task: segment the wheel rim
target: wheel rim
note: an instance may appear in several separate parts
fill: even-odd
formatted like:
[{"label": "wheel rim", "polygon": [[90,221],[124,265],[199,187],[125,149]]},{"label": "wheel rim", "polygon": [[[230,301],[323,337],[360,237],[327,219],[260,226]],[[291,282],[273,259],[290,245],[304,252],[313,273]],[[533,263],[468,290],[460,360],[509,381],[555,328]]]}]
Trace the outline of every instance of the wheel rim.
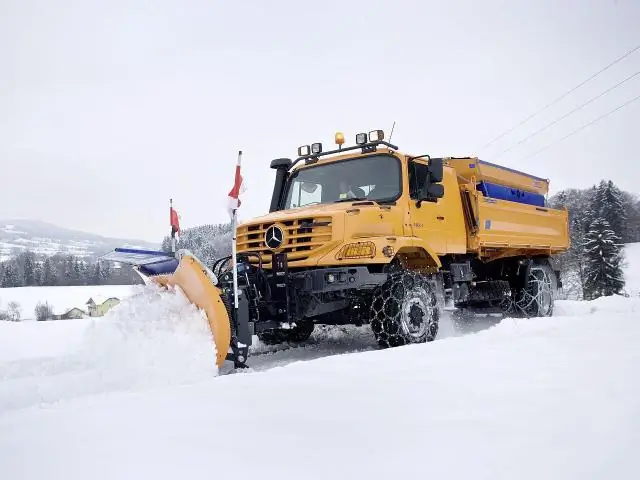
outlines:
[{"label": "wheel rim", "polygon": [[405,333],[413,339],[418,339],[424,336],[427,332],[433,316],[433,309],[431,305],[430,298],[426,291],[422,289],[411,289],[403,299],[400,319],[402,327]]}]

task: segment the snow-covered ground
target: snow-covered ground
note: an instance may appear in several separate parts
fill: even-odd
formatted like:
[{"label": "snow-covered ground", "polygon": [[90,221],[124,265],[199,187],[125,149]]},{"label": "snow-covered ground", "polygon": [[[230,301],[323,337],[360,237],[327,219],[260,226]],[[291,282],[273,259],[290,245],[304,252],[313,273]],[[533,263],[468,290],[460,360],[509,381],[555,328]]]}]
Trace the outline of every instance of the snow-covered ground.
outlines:
[{"label": "snow-covered ground", "polygon": [[[242,374],[218,375],[210,335],[200,314],[179,294],[161,296],[155,289],[137,291],[104,318],[51,322],[0,323],[0,479],[226,478],[232,476],[283,479],[426,477],[461,479],[640,479],[640,359],[640,298],[610,297],[591,302],[559,301],[552,319],[506,319],[493,327],[463,336],[455,334],[446,320],[435,343],[378,351],[367,327],[321,330],[308,347],[251,357],[252,369]],[[627,279],[640,279],[640,255],[628,256]],[[269,349],[257,344],[256,352],[267,353]]]},{"label": "snow-covered ground", "polygon": [[40,302],[46,302],[50,304],[55,314],[62,314],[75,307],[87,311],[86,302],[91,298],[105,299],[111,297],[115,297],[121,300],[129,297],[140,290],[141,285],[106,285],[104,286],[80,286],[62,287],[58,286],[44,287],[32,287],[0,288],[0,309],[6,309],[9,303],[13,301],[19,303],[22,320],[33,320],[36,305]]}]

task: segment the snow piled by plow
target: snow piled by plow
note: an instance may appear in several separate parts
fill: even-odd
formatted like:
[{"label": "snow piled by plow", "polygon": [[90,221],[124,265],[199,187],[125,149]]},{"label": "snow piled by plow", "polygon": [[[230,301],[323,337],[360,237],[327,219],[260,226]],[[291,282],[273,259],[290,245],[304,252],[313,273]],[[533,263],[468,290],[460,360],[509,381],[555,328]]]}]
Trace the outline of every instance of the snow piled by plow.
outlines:
[{"label": "snow piled by plow", "polygon": [[[125,300],[101,318],[50,322],[1,323],[0,328],[0,345],[10,344],[19,337],[23,343],[2,350],[0,368],[0,413],[7,410],[68,399],[79,396],[126,390],[137,390],[192,382],[217,375],[215,360],[215,346],[205,317],[185,297],[179,289],[169,293],[151,285],[139,293]],[[43,339],[33,344],[29,342],[29,331],[41,330],[48,330],[52,334],[48,339],[61,343],[58,351],[50,345],[44,345]],[[65,335],[56,336],[57,330]]]}]

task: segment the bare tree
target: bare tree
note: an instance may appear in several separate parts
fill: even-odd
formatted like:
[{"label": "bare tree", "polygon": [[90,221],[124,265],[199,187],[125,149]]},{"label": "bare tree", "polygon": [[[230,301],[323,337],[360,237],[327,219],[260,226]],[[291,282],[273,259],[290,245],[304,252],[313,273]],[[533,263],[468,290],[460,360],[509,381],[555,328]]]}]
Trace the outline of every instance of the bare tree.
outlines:
[{"label": "bare tree", "polygon": [[53,309],[51,305],[47,302],[43,303],[39,301],[35,308],[35,317],[37,321],[44,321],[49,320],[53,318]]}]

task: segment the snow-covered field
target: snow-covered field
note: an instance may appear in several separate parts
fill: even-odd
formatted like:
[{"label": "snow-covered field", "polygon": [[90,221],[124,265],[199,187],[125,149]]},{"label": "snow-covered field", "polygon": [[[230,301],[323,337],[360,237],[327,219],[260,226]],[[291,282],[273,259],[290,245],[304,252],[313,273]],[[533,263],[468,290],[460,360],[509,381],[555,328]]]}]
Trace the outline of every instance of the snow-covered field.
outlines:
[{"label": "snow-covered field", "polygon": [[58,286],[44,287],[32,287],[0,288],[0,309],[7,308],[8,304],[13,301],[19,303],[22,320],[35,320],[35,307],[40,302],[48,302],[55,314],[62,314],[74,307],[87,311],[86,303],[90,298],[97,299],[105,299],[111,297],[115,297],[121,300],[129,297],[140,290],[141,285],[110,285],[96,286],[78,286],[62,287]]},{"label": "snow-covered field", "polygon": [[[467,336],[455,335],[446,321],[435,343],[378,351],[367,328],[332,329],[318,333],[310,347],[251,357],[252,369],[243,374],[219,375],[214,366],[210,335],[199,313],[178,294],[162,299],[155,289],[137,291],[104,318],[51,322],[0,323],[0,479],[30,479],[227,478],[233,476],[285,479],[428,477],[462,479],[640,479],[640,342],[640,298],[610,297],[591,302],[558,301],[554,318],[505,321]],[[627,280],[640,281],[640,248],[628,257]]]}]

